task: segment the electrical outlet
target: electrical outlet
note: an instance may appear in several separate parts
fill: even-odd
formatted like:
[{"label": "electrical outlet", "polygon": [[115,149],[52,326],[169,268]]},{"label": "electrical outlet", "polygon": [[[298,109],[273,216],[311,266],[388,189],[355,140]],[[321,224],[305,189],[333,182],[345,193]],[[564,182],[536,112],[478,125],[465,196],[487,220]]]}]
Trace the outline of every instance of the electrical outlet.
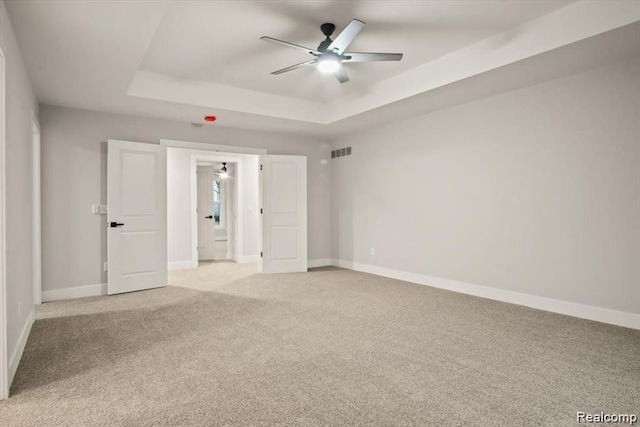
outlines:
[{"label": "electrical outlet", "polygon": [[375,256],[375,248],[370,248],[370,254],[374,256]]}]

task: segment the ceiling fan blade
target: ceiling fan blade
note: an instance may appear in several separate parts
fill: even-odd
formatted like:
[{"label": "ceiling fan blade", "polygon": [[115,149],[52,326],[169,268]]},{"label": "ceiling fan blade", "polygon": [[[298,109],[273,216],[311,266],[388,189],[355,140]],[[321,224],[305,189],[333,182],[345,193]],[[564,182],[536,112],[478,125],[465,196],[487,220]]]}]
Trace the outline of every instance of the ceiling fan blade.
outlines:
[{"label": "ceiling fan blade", "polygon": [[297,50],[301,50],[306,52],[310,54],[318,56],[321,53],[316,50],[308,48],[295,44],[287,42],[266,36],[264,36],[259,39],[264,40],[273,43],[281,45],[286,47],[293,48]]},{"label": "ceiling fan blade", "polygon": [[353,19],[345,28],[334,40],[329,46],[326,50],[342,54],[351,43],[357,35],[362,29],[365,25],[365,23],[357,19]]},{"label": "ceiling fan blade", "polygon": [[283,69],[278,70],[271,73],[272,75],[276,75],[291,71],[306,66],[311,65],[317,62],[317,59],[313,59],[308,61],[307,61],[290,66]]},{"label": "ceiling fan blade", "polygon": [[343,66],[341,64],[334,74],[340,83],[344,83],[349,81],[349,78]]},{"label": "ceiling fan blade", "polygon": [[398,61],[402,59],[403,55],[402,53],[370,53],[348,52],[344,52],[343,55],[351,58],[347,59],[343,59],[342,62],[358,62],[381,61]]}]

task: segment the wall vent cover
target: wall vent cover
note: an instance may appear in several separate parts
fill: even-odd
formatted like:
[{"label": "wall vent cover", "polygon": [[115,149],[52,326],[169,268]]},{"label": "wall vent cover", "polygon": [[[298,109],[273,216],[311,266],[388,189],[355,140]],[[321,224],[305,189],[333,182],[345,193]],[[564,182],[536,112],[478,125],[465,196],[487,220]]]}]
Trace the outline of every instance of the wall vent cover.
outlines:
[{"label": "wall vent cover", "polygon": [[337,149],[331,151],[331,157],[332,159],[340,157],[348,156],[352,154],[352,147],[346,147],[344,148]]}]

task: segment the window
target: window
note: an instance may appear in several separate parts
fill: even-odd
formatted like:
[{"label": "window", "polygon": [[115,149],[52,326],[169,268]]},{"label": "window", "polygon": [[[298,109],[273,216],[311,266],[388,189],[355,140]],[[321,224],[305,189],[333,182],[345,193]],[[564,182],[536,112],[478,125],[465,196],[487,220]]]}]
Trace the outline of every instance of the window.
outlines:
[{"label": "window", "polygon": [[225,225],[225,202],[224,204],[225,197],[224,184],[221,180],[217,180],[213,182],[213,201],[214,205],[213,207],[215,226],[222,229]]}]

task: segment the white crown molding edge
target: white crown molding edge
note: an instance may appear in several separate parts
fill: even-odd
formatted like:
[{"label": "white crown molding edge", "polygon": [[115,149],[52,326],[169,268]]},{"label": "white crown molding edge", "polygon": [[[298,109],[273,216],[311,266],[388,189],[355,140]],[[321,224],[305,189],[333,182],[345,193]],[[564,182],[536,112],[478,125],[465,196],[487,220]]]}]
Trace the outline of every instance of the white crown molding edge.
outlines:
[{"label": "white crown molding edge", "polygon": [[461,49],[450,53],[377,83],[363,94],[346,95],[328,104],[228,86],[211,82],[181,80],[160,74],[141,70],[136,71],[128,91],[128,95],[141,98],[181,103],[324,125],[334,123],[395,102],[501,67],[610,31],[635,22],[640,18],[640,3],[636,1],[622,1],[612,2],[581,0],[526,22],[516,27],[492,36]]}]

